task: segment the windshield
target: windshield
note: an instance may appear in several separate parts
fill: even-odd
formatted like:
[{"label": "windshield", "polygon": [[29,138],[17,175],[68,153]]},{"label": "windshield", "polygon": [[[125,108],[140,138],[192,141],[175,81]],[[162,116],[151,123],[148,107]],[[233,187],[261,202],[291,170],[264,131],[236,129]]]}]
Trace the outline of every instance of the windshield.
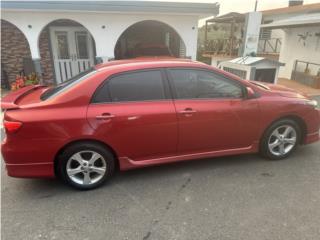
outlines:
[{"label": "windshield", "polygon": [[75,85],[84,80],[95,73],[97,71],[93,68],[89,68],[91,69],[84,71],[68,80],[57,85],[57,86],[50,88],[41,95],[40,99],[43,101],[58,95]]}]

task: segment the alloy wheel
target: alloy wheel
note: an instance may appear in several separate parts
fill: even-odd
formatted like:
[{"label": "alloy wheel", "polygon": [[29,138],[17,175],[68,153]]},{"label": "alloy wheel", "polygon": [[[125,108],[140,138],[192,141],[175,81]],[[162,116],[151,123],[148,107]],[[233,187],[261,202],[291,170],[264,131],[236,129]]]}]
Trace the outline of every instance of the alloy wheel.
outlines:
[{"label": "alloy wheel", "polygon": [[287,154],[293,149],[297,142],[297,132],[294,127],[293,127],[289,125],[283,125],[278,127],[271,133],[271,134],[268,141],[268,146],[269,150],[273,155],[281,157],[281,156],[285,156]]},{"label": "alloy wheel", "polygon": [[66,172],[71,181],[77,184],[88,186],[96,183],[102,179],[105,175],[107,170],[107,166],[105,158],[97,152],[89,150],[91,151],[81,151],[74,154],[68,159],[66,166]]}]

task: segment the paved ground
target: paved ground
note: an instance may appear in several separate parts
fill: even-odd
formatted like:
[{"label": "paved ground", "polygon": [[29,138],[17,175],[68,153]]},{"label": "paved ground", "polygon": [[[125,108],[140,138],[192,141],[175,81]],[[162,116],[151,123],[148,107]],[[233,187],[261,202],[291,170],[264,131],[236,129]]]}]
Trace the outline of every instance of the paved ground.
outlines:
[{"label": "paved ground", "polygon": [[302,92],[310,96],[313,96],[320,95],[320,89],[316,89],[306,85],[300,83],[296,81],[282,78],[279,78],[278,80],[278,84],[283,85],[289,88],[293,89],[297,91]]},{"label": "paved ground", "polygon": [[275,240],[279,239],[298,240],[308,239],[313,240],[320,239],[320,142],[313,145],[302,147],[289,159],[277,162],[268,162],[255,155],[239,156],[196,161],[138,170],[118,174],[113,181],[94,191],[82,192],[71,189],[54,180],[29,180],[8,178],[2,168],[2,239],[100,239],[169,240],[173,239],[182,240]]}]

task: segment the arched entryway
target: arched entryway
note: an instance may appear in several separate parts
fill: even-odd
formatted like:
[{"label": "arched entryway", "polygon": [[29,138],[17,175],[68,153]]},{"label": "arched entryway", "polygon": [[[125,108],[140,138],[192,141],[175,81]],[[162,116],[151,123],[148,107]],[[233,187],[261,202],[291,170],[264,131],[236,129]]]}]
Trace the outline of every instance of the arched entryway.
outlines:
[{"label": "arched entryway", "polygon": [[59,19],[48,24],[40,33],[38,42],[41,60],[40,58],[43,81],[48,84],[60,83],[66,81],[79,73],[88,69],[95,64],[96,51],[95,50],[95,42],[91,34],[84,26],[77,22],[69,19]]},{"label": "arched entryway", "polygon": [[[16,26],[9,22],[1,19],[1,67],[2,71],[1,76],[2,80],[2,84],[9,83],[9,84],[15,81],[17,75],[24,75],[26,71],[29,73],[28,71],[33,71],[27,67],[33,68],[29,44],[24,34]],[[3,88],[6,88],[7,86],[2,85]]]},{"label": "arched entryway", "polygon": [[[184,43],[182,39],[176,31],[170,26],[162,22],[151,20],[146,20],[133,24],[122,33],[118,40],[114,51],[115,59],[124,59],[137,57],[145,55],[166,55],[166,48],[172,56],[179,57],[185,57],[186,53],[186,48]],[[145,51],[140,49],[149,49]]]}]

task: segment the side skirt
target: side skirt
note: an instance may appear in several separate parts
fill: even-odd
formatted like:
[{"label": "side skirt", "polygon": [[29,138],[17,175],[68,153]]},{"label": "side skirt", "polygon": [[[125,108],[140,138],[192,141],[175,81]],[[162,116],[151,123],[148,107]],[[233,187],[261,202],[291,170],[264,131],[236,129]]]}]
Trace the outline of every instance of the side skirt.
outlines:
[{"label": "side skirt", "polygon": [[121,157],[119,158],[120,166],[120,170],[124,171],[132,169],[145,167],[170,163],[183,161],[187,161],[197,159],[201,159],[215,157],[234,155],[248,153],[254,153],[258,152],[258,146],[259,146],[257,142],[254,143],[254,144],[248,147],[242,148],[224,150],[207,152],[198,153],[182,155],[177,155],[168,157],[151,159],[135,161],[127,157]]}]

